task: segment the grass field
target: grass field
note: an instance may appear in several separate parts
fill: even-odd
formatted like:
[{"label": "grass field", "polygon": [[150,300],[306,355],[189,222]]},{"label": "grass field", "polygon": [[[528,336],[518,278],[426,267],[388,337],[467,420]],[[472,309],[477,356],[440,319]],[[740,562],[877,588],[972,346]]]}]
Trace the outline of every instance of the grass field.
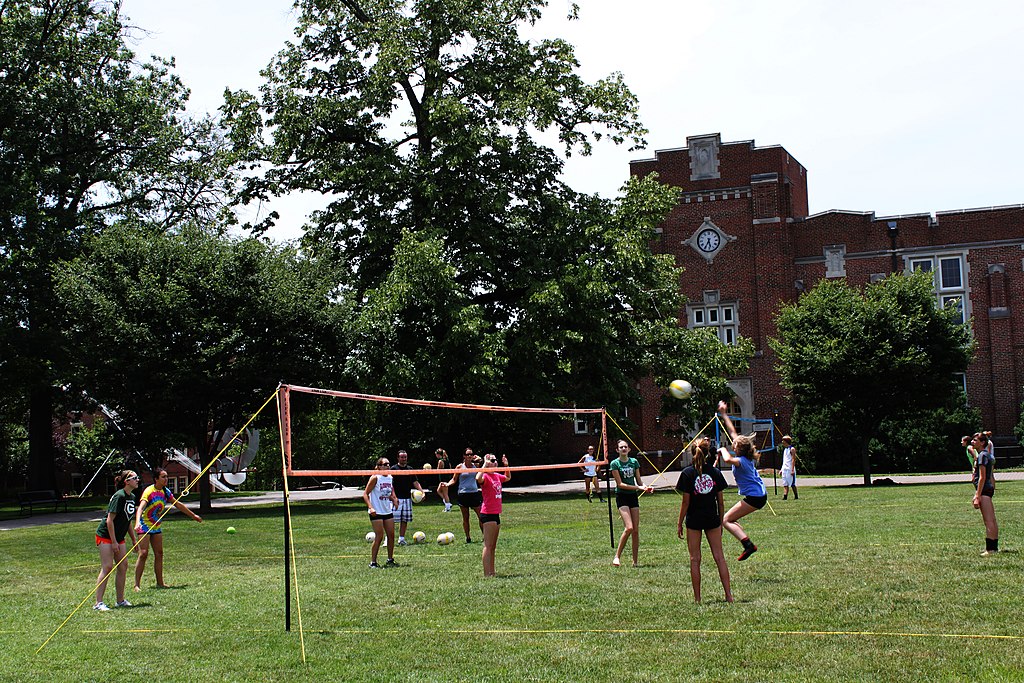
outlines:
[{"label": "grass field", "polygon": [[[710,555],[704,557],[704,605],[693,604],[685,545],[674,537],[679,496],[663,491],[642,500],[641,568],[612,569],[606,507],[578,497],[507,496],[497,557],[498,579],[482,580],[479,543],[398,548],[399,568],[370,572],[364,535],[370,529],[360,500],[293,507],[306,663],[302,661],[298,616],[293,607],[293,631],[284,632],[281,510],[248,508],[215,512],[200,526],[175,515],[166,522],[166,590],[155,590],[151,562],[140,594],[129,594],[135,608],[94,613],[91,597],[38,655],[34,652],[90,592],[98,567],[92,523],[56,525],[0,533],[0,681],[169,679],[195,681],[476,681],[811,681],[1024,680],[1023,543],[1024,482],[1001,482],[995,502],[1005,553],[982,559],[983,528],[967,485],[804,489],[799,501],[769,498],[778,516],[766,509],[747,518],[745,526],[761,550],[745,563],[735,562],[739,544],[726,538],[736,604],[725,604]],[[446,514],[436,504],[417,506],[413,529],[461,533],[458,512]]]}]

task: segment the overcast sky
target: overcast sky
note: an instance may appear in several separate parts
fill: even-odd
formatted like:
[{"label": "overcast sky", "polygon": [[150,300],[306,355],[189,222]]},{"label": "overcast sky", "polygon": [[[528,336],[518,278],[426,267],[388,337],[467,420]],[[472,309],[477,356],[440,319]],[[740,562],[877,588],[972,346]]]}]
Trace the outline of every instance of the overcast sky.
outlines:
[{"label": "overcast sky", "polygon": [[[591,81],[618,70],[639,99],[642,120],[649,131],[647,149],[631,152],[602,141],[591,157],[570,159],[565,179],[577,190],[613,196],[628,176],[629,160],[653,157],[656,150],[684,147],[688,136],[720,132],[723,142],[753,140],[758,146],[781,145],[807,168],[811,213],[833,209],[872,211],[883,216],[1024,203],[1024,140],[1018,124],[1024,116],[1024,4],[1006,0],[955,2],[940,0],[630,0],[579,0],[580,19],[565,21],[568,0],[551,0],[544,20],[531,34],[565,38],[576,46],[583,76]],[[140,55],[175,56],[178,72],[192,91],[191,108],[198,112],[215,111],[225,87],[257,89],[260,70],[291,35],[294,22],[288,0],[124,0],[122,12],[151,33],[134,46]],[[281,238],[295,237],[314,201],[296,200],[274,205],[282,214]]]}]

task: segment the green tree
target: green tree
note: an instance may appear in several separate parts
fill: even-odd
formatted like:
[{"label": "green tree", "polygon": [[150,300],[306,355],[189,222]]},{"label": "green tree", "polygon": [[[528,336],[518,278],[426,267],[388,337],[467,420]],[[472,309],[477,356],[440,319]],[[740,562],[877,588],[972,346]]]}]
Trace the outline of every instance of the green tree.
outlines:
[{"label": "green tree", "polygon": [[778,356],[783,385],[792,393],[796,420],[809,420],[819,431],[833,424],[838,437],[846,437],[858,445],[865,484],[870,484],[870,442],[882,436],[885,421],[919,419],[924,413],[949,406],[961,393],[954,375],[965,371],[974,351],[967,325],[959,323],[956,311],[936,307],[931,273],[916,273],[908,275],[896,274],[860,290],[843,281],[823,280],[796,303],[783,308],[777,320],[778,337],[770,342]]},{"label": "green tree", "polygon": [[[616,201],[576,193],[561,180],[562,154],[589,154],[595,141],[642,144],[635,98],[617,74],[591,84],[581,79],[572,46],[561,40],[525,41],[519,30],[540,18],[542,0],[299,0],[297,41],[284,47],[264,72],[267,80],[259,95],[229,92],[225,109],[234,144],[260,172],[246,185],[241,202],[294,191],[313,191],[331,197],[328,207],[314,216],[304,237],[309,250],[347,254],[349,270],[345,282],[356,303],[351,377],[367,392],[485,403],[612,405],[636,402],[635,379],[657,370],[691,348],[679,340],[679,271],[668,256],[655,256],[650,249],[655,227],[677,201],[677,192],[650,179],[630,181]],[[538,142],[538,131],[558,139],[559,151]],[[396,427],[414,434],[416,423],[396,420]]]},{"label": "green tree", "polygon": [[29,479],[33,488],[54,488],[54,449],[51,426],[69,364],[57,311],[60,305],[51,278],[55,265],[78,255],[88,237],[102,230],[110,221],[129,215],[146,215],[168,227],[181,220],[217,214],[229,181],[216,127],[211,120],[192,121],[181,114],[188,92],[163,61],[141,65],[128,47],[119,3],[96,0],[6,0],[0,3],[0,310],[0,391],[27,396],[30,440]]},{"label": "green tree", "polygon": [[[212,432],[239,426],[263,403],[280,381],[318,385],[337,377],[337,364],[346,357],[344,325],[347,307],[337,290],[338,273],[325,262],[303,258],[293,246],[276,246],[259,240],[213,235],[187,225],[177,234],[127,223],[109,228],[90,241],[88,252],[58,270],[57,291],[66,303],[66,337],[83,351],[78,360],[78,380],[95,399],[116,410],[134,448],[155,453],[173,444],[195,447],[204,465],[210,461]],[[265,424],[277,422],[273,407],[264,413]],[[204,485],[202,506],[208,505],[208,490]]]}]

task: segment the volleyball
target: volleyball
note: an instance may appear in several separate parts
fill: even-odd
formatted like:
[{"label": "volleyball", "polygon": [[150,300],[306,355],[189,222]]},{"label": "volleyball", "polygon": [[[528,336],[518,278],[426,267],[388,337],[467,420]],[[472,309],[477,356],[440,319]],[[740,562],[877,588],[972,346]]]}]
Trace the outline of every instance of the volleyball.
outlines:
[{"label": "volleyball", "polygon": [[454,542],[455,538],[455,537],[454,533],[450,532],[446,532],[445,536],[446,536],[448,544]]},{"label": "volleyball", "polygon": [[426,537],[425,533],[421,531],[418,531],[413,534],[413,541],[417,544],[421,544],[426,542]]},{"label": "volleyball", "polygon": [[452,538],[450,538],[448,533],[440,533],[437,538],[437,543],[441,545],[446,545],[451,544]]},{"label": "volleyball", "polygon": [[669,386],[669,391],[675,398],[684,400],[689,398],[693,391],[693,387],[688,381],[678,379],[671,382]]},{"label": "volleyball", "polygon": [[425,496],[424,492],[418,489],[413,489],[411,492],[411,498],[414,503],[420,503],[424,500]]},{"label": "volleyball", "polygon": [[372,543],[375,539],[376,537],[375,532],[372,531],[367,533],[365,537],[365,541],[368,543]]},{"label": "volleyball", "polygon": [[226,531],[228,534],[232,534],[236,533],[236,528],[232,526],[228,526],[230,527],[227,527]]},{"label": "volleyball", "polygon": [[427,470],[432,469],[432,465],[430,463],[426,463],[423,465],[423,469]]}]

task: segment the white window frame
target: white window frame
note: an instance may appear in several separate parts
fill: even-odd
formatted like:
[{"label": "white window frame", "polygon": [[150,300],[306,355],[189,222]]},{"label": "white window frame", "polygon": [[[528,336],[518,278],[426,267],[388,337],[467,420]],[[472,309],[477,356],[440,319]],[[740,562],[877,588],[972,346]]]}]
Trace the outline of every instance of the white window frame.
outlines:
[{"label": "white window frame", "polygon": [[716,302],[703,305],[689,305],[689,329],[697,329],[706,328],[713,329],[721,342],[728,345],[735,345],[737,341],[739,324],[738,315],[738,302],[732,302],[726,303]]},{"label": "white window frame", "polygon": [[585,416],[574,416],[574,433],[578,435],[590,435],[589,419]]},{"label": "white window frame", "polygon": [[[960,300],[959,308],[961,323],[966,323],[970,316],[970,300],[968,295],[967,278],[967,255],[963,252],[955,253],[937,253],[925,256],[914,256],[906,259],[906,268],[909,273],[920,270],[931,273],[933,278],[933,287],[936,298],[937,305],[943,308],[949,305],[956,299]],[[951,284],[947,286],[942,269],[942,263],[957,260],[958,267],[959,283],[956,287]]]}]

